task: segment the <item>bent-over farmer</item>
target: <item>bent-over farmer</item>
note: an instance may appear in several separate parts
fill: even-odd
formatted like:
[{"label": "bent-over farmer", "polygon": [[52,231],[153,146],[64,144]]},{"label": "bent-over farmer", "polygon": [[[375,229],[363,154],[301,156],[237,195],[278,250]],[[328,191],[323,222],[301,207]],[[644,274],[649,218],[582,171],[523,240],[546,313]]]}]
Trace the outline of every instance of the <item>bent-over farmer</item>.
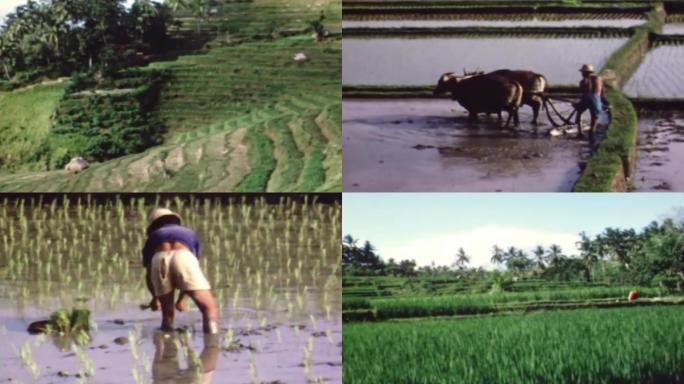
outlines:
[{"label": "bent-over farmer", "polygon": [[180,292],[175,308],[181,311],[187,310],[187,296],[191,297],[203,315],[203,329],[205,333],[218,333],[218,307],[211,290],[210,284],[201,270],[198,259],[200,250],[199,240],[195,232],[181,225],[182,220],[180,215],[166,208],[157,208],[150,214],[147,232],[147,239],[142,252],[143,264],[146,269],[146,281],[148,288],[154,297],[150,305],[154,312],[161,307],[162,315],[161,329],[167,331],[173,330],[173,325],[175,313],[174,306],[174,293],[177,288]]},{"label": "bent-over farmer", "polygon": [[591,115],[590,132],[590,138],[593,139],[598,123],[598,118],[602,111],[602,97],[604,89],[602,80],[599,76],[595,74],[593,66],[589,64],[584,64],[580,70],[582,75],[582,79],[579,84],[581,94],[580,101],[575,106],[577,113],[576,118],[576,122],[578,129],[578,137],[583,138],[581,123],[581,116],[584,111],[588,109]]}]

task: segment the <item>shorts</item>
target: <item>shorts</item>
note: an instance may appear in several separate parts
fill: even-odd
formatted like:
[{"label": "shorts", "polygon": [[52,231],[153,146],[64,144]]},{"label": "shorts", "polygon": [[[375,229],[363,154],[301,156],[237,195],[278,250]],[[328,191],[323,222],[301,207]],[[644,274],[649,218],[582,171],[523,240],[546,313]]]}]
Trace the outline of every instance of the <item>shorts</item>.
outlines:
[{"label": "shorts", "polygon": [[211,286],[200,268],[198,259],[193,253],[185,249],[175,250],[158,252],[153,255],[150,265],[150,275],[155,297],[161,296],[170,293],[175,289],[183,291],[210,290]]},{"label": "shorts", "polygon": [[583,94],[579,102],[575,106],[578,114],[580,114],[586,110],[589,109],[592,116],[597,118],[602,112],[602,106],[601,99],[600,95],[592,94]]}]

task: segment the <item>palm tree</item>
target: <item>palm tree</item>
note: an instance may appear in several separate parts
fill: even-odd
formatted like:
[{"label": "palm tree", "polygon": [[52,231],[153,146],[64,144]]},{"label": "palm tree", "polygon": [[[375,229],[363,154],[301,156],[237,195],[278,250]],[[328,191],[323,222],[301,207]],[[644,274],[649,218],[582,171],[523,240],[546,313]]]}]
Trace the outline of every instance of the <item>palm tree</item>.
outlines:
[{"label": "palm tree", "polygon": [[469,263],[470,259],[467,255],[463,248],[459,248],[457,253],[456,255],[456,259],[453,265],[452,266],[460,270],[464,269],[467,264]]},{"label": "palm tree", "polygon": [[548,249],[547,258],[550,264],[556,264],[561,257],[563,256],[562,254],[562,250],[560,246],[556,244],[552,244]]},{"label": "palm tree", "polygon": [[495,264],[499,264],[503,263],[504,259],[504,250],[497,246],[499,245],[494,245],[492,249],[492,256],[490,260],[491,262]]},{"label": "palm tree", "polygon": [[544,256],[546,252],[544,248],[540,245],[538,245],[534,248],[533,253],[535,257],[538,268],[542,271],[546,270],[545,269]]}]

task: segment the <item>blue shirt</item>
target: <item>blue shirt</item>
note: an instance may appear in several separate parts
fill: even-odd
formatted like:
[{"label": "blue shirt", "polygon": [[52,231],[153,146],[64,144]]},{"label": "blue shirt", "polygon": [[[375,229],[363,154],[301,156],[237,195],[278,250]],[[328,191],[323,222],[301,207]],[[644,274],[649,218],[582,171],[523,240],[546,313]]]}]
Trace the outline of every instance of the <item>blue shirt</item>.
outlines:
[{"label": "blue shirt", "polygon": [[142,252],[143,265],[148,268],[156,249],[164,242],[180,242],[186,245],[195,256],[199,258],[200,248],[199,240],[195,232],[188,228],[175,224],[168,224],[152,232],[147,239]]}]

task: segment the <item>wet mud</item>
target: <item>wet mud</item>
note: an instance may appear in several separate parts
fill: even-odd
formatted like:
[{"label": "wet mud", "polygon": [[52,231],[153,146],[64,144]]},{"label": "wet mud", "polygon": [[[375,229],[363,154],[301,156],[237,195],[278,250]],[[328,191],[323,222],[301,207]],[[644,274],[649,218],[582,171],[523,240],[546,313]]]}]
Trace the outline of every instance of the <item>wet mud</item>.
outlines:
[{"label": "wet mud", "polygon": [[[460,191],[481,192],[510,191],[570,191],[579,176],[582,162],[588,157],[590,149],[587,142],[575,139],[574,135],[551,136],[552,127],[544,116],[539,116],[540,125],[536,128],[530,124],[532,113],[530,107],[524,106],[520,111],[521,127],[514,130],[500,129],[496,117],[481,115],[477,123],[470,122],[465,111],[455,102],[448,100],[391,99],[377,100],[348,99],[343,101],[343,179],[345,191],[398,191],[407,192],[430,191]],[[570,104],[558,104],[560,110],[566,115]]]},{"label": "wet mud", "polygon": [[407,27],[416,28],[470,27],[579,27],[612,27],[627,28],[636,26],[644,23],[645,19],[633,18],[614,18],[600,19],[602,18],[588,19],[571,18],[561,19],[533,18],[516,20],[494,19],[487,19],[483,18],[473,19],[462,18],[454,19],[430,19],[413,18],[409,19],[367,20],[343,20],[343,28],[403,28]]},{"label": "wet mud", "polygon": [[678,112],[669,112],[656,115],[651,114],[640,117],[639,128],[639,137],[636,169],[633,179],[634,190],[641,192],[661,192],[665,191],[684,192],[684,142],[684,113]]}]

